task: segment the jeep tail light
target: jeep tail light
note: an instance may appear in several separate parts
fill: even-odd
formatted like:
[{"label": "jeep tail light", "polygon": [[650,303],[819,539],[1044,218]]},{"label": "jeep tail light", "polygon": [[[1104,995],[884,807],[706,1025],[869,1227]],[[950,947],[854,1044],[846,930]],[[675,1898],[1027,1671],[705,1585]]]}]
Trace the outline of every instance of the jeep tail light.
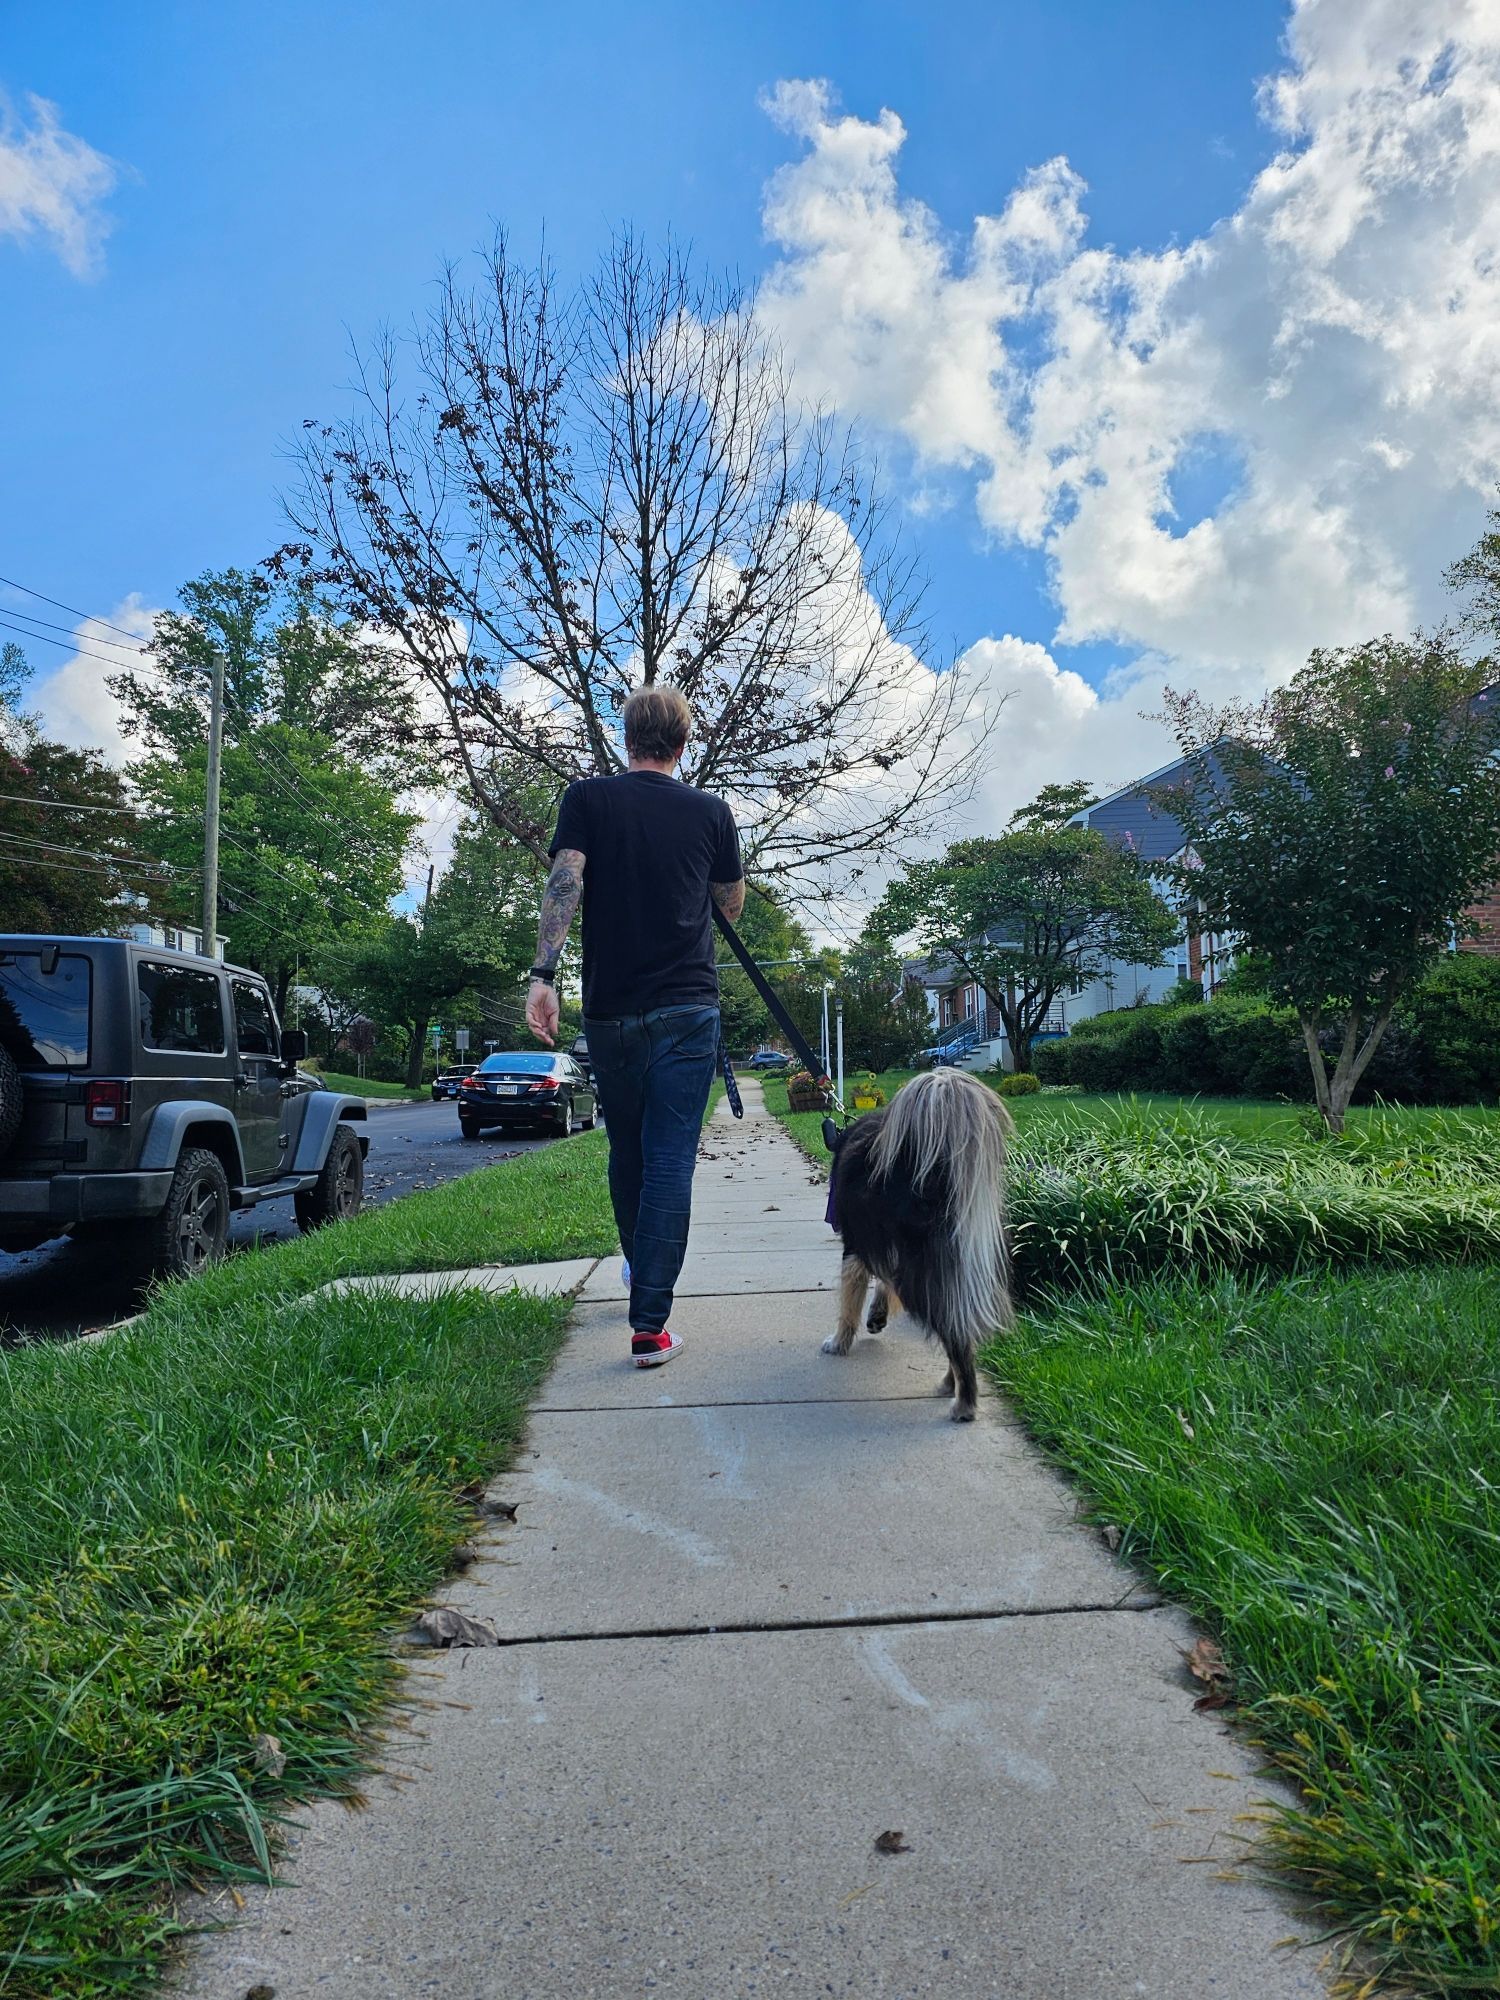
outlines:
[{"label": "jeep tail light", "polygon": [[85,1086],[85,1122],[92,1127],[123,1126],[127,1121],[128,1104],[126,1086],[122,1080],[91,1080]]}]

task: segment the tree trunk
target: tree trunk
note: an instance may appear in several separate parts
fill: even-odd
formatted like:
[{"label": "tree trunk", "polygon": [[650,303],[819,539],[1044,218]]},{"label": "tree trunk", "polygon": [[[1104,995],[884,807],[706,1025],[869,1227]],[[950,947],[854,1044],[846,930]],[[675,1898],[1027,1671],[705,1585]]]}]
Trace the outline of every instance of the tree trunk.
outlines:
[{"label": "tree trunk", "polygon": [[1020,1030],[1013,1037],[1008,1033],[1011,1049],[1014,1071],[1018,1073],[1030,1073],[1032,1058],[1032,1037],[1029,1031]]},{"label": "tree trunk", "polygon": [[411,1023],[412,1033],[407,1062],[406,1087],[414,1089],[420,1086],[429,1022],[425,1019]]},{"label": "tree trunk", "polygon": [[1347,1113],[1354,1091],[1392,1020],[1395,1002],[1392,998],[1378,1009],[1362,1042],[1359,1037],[1363,1018],[1357,1007],[1349,1013],[1339,1057],[1332,1078],[1328,1074],[1318,1039],[1319,1016],[1298,1013],[1309,1055],[1317,1104],[1330,1137],[1342,1136]]}]

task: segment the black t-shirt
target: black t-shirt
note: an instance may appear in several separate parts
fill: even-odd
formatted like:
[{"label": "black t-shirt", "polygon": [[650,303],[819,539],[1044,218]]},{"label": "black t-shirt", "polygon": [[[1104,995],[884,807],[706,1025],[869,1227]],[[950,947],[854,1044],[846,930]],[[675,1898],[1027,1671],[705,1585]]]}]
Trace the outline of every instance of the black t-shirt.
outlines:
[{"label": "black t-shirt", "polygon": [[635,771],[573,782],[563,795],[550,854],[569,848],[583,853],[583,1005],[585,1016],[609,1018],[679,1004],[716,1004],[718,993],[709,884],[738,882],[743,874],[734,817],[724,801],[663,773]]}]

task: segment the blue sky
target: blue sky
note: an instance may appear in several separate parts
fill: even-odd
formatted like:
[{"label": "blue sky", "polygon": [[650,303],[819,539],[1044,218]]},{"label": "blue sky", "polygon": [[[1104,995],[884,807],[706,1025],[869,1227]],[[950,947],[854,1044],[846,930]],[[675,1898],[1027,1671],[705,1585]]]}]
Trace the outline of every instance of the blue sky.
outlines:
[{"label": "blue sky", "polygon": [[[1254,113],[1255,82],[1275,64],[1284,8],[1258,0],[1205,9],[1200,0],[1025,0],[1025,4],[697,5],[336,5],[112,5],[9,10],[0,44],[0,85],[18,108],[28,92],[54,102],[63,126],[120,166],[98,275],[80,282],[41,242],[0,241],[0,392],[5,442],[0,490],[0,573],[106,616],[130,592],[157,606],[201,568],[254,561],[279,539],[280,450],[303,416],[339,407],[348,338],[419,309],[440,258],[463,253],[499,219],[527,243],[543,228],[562,267],[581,267],[617,220],[683,233],[711,260],[756,276],[768,261],[759,212],[765,179],[795,149],[758,106],[759,93],[783,77],[826,77],[860,117],[896,104],[909,130],[902,185],[961,231],[975,212],[998,206],[1027,167],[1064,152],[1090,185],[1091,240],[1133,249],[1196,236],[1232,210],[1273,143]],[[961,644],[994,629],[1045,639],[1053,628],[1040,553],[1001,550],[971,513],[954,509],[910,524],[934,577],[928,606],[938,633]],[[1073,654],[1092,671],[1117,653],[1107,644]]]},{"label": "blue sky", "polygon": [[[442,258],[461,258],[498,223],[576,273],[619,221],[689,239],[704,260],[752,279],[806,389],[838,407],[878,448],[912,544],[929,571],[934,663],[954,660],[1002,705],[976,810],[990,824],[1047,782],[1082,775],[1104,788],[1164,762],[1163,685],[1234,699],[1294,672],[1310,650],[1449,615],[1441,572],[1476,540],[1500,477],[1500,267],[1492,240],[1500,196],[1500,11],[1488,0],[970,0],[686,6],[432,4],[81,4],[7,11],[0,41],[0,574],[135,628],[203,568],[254,563],[284,536],[277,495],[298,423],[345,406],[348,342],[419,313]],[[58,733],[112,747],[97,663],[35,644],[38,706]],[[0,623],[27,602],[0,585]]]}]

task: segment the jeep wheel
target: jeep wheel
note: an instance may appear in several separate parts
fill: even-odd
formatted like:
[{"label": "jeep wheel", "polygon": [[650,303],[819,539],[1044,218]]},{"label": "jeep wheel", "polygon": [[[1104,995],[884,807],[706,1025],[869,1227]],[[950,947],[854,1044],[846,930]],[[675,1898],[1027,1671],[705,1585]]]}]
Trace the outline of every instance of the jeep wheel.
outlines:
[{"label": "jeep wheel", "polygon": [[24,1107],[24,1096],[22,1080],[17,1066],[7,1050],[0,1046],[0,1158],[8,1152],[19,1131]]},{"label": "jeep wheel", "polygon": [[227,1243],[230,1210],[228,1180],[219,1158],[209,1150],[197,1147],[181,1154],[164,1206],[153,1224],[151,1238],[151,1269],[162,1278],[194,1276],[223,1257]]},{"label": "jeep wheel", "polygon": [[340,1123],[335,1129],[326,1158],[315,1185],[295,1194],[294,1207],[299,1226],[306,1232],[331,1223],[350,1219],[358,1213],[362,1202],[364,1162],[358,1137],[350,1126]]}]

